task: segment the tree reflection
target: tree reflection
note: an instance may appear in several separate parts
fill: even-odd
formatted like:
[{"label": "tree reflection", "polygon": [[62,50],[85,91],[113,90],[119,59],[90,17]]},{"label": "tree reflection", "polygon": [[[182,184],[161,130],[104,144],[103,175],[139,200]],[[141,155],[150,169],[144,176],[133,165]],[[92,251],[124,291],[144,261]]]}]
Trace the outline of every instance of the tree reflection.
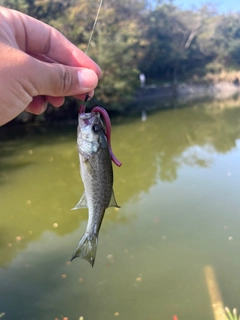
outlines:
[{"label": "tree reflection", "polygon": [[204,168],[209,167],[212,162],[211,158],[213,153],[226,153],[236,147],[236,142],[240,136],[240,115],[239,100],[232,99],[224,102],[217,101],[213,102],[200,102],[169,110],[150,112],[149,111],[147,121],[142,122],[140,118],[126,124],[121,124],[115,128],[114,145],[119,149],[115,152],[120,156],[123,163],[121,170],[116,170],[116,175],[125,180],[125,184],[124,189],[118,186],[119,193],[123,203],[133,195],[137,194],[141,191],[146,191],[159,179],[170,182],[174,181],[177,177],[178,170],[184,165],[198,166]]}]

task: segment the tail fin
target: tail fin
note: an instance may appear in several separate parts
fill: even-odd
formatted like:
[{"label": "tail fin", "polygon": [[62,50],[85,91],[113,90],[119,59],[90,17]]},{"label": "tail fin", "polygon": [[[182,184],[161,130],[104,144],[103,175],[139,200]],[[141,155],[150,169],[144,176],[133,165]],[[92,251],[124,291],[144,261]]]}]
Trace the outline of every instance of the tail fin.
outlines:
[{"label": "tail fin", "polygon": [[81,239],[80,240],[72,256],[71,260],[71,262],[74,258],[79,257],[88,261],[92,266],[93,267],[95,260],[95,259],[97,248],[98,239],[96,235],[88,233],[85,233]]}]

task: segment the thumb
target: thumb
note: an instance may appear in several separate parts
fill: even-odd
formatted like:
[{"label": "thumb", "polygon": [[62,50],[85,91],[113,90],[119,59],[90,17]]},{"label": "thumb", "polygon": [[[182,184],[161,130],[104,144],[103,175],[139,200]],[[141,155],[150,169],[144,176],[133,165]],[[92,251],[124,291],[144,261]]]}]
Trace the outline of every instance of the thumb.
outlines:
[{"label": "thumb", "polygon": [[98,83],[98,77],[94,71],[90,69],[81,68],[66,66],[61,64],[55,63],[48,63],[37,60],[31,57],[33,66],[32,67],[28,67],[27,76],[28,79],[35,92],[32,96],[41,95],[46,95],[55,97],[80,95],[94,90]]}]

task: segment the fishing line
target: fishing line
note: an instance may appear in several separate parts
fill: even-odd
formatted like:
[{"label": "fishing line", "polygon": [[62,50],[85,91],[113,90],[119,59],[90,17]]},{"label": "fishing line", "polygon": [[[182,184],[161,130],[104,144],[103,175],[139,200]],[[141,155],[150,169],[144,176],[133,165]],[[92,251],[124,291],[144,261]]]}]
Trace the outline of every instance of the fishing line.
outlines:
[{"label": "fishing line", "polygon": [[92,38],[96,25],[100,11],[103,1],[104,0],[101,0],[99,4],[98,10],[97,13],[93,26],[90,36],[87,47],[85,52],[85,56],[87,54]]},{"label": "fishing line", "polygon": [[[94,31],[97,23],[100,11],[102,6],[103,0],[100,0],[100,1],[97,13],[95,19],[91,32],[87,47],[84,53],[84,57],[88,56],[87,55],[88,50],[91,42]],[[88,95],[86,95],[83,106],[81,107],[85,107],[85,104],[88,100],[88,98],[92,99],[93,98]],[[96,102],[95,99],[94,102]]]},{"label": "fishing line", "polygon": [[89,99],[90,102],[90,100],[94,101],[97,105],[105,109],[105,108],[106,107],[101,104],[95,99],[87,94],[84,101],[84,105]]}]

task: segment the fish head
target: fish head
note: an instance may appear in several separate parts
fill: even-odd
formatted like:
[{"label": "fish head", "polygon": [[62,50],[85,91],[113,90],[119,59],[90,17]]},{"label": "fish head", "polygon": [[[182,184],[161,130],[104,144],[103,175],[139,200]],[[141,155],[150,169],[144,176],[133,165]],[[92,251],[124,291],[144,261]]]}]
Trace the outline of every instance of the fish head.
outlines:
[{"label": "fish head", "polygon": [[78,136],[77,140],[78,146],[80,152],[86,155],[91,155],[97,152],[100,146],[108,147],[105,132],[105,127],[101,118],[100,114],[97,112],[93,112],[91,113],[79,113],[78,120]]}]

